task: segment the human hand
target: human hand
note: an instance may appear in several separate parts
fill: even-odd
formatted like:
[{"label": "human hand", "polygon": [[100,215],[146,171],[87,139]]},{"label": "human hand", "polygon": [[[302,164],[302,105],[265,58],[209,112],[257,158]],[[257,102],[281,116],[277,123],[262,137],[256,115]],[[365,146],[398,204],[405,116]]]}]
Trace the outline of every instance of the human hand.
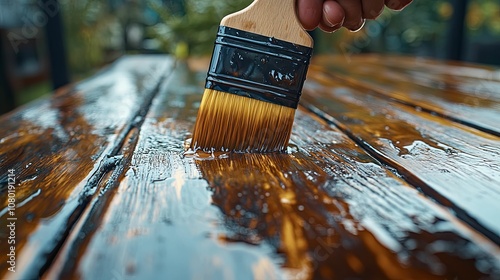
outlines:
[{"label": "human hand", "polygon": [[401,10],[413,1],[411,0],[297,0],[297,12],[299,20],[304,28],[308,30],[312,30],[319,26],[324,32],[332,32],[342,27],[344,27],[352,31],[356,31],[363,27],[366,19],[375,19],[383,12],[384,5],[393,10]]}]

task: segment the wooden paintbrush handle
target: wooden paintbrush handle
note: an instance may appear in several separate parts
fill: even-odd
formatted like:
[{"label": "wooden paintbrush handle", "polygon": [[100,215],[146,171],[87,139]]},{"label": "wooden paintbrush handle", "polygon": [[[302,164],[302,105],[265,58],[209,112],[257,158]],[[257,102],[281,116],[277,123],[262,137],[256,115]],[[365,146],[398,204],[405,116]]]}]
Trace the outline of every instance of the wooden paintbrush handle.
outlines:
[{"label": "wooden paintbrush handle", "polygon": [[309,47],[313,47],[313,41],[307,32],[303,29],[296,16],[296,0],[254,0],[252,4],[240,11],[227,16],[222,19],[221,25],[238,29],[266,36],[267,37],[273,37],[285,41]]}]

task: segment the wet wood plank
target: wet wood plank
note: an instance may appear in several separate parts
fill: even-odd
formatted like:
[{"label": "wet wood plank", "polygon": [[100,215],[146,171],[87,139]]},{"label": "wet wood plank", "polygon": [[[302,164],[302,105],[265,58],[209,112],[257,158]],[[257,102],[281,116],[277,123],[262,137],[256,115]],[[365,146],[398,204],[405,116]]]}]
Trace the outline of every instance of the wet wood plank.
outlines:
[{"label": "wet wood plank", "polygon": [[500,137],[488,134],[428,113],[379,97],[363,87],[356,87],[336,81],[323,72],[313,72],[303,98],[303,104],[339,127],[373,155],[386,164],[394,168],[409,182],[423,191],[426,195],[454,211],[456,215],[496,243],[500,245],[500,219],[496,213],[500,213],[500,159]]},{"label": "wet wood plank", "polygon": [[477,80],[485,80],[500,81],[500,69],[497,67],[485,65],[454,61],[444,61],[419,57],[391,55],[369,54],[362,54],[348,57],[342,56],[331,56],[330,58],[332,59],[349,63],[364,63],[398,69],[408,72],[412,71],[432,74],[438,77],[446,76],[446,77],[462,79],[466,78],[469,81],[476,79]]},{"label": "wet wood plank", "polygon": [[465,94],[499,100],[500,96],[500,69],[492,67],[464,63],[444,62],[419,58],[414,58],[404,57],[400,58],[396,57],[391,57],[382,60],[380,56],[372,55],[354,56],[352,63],[368,63],[373,66],[378,67],[383,67],[403,75],[406,79],[418,84],[430,87],[444,89],[453,89]]},{"label": "wet wood plank", "polygon": [[203,278],[207,279],[343,279],[351,277],[438,279],[459,277],[476,278],[500,275],[499,247],[480,235],[452,215],[444,208],[424,196],[373,158],[341,131],[302,108],[298,110],[291,143],[286,154],[248,154],[184,155],[185,141],[190,135],[201,97],[204,72],[192,72],[179,63],[171,77],[163,86],[141,128],[137,144],[132,139],[130,147],[134,149],[123,177],[118,176],[109,181],[99,197],[95,197],[62,248],[54,264],[47,274],[49,278],[146,278],[159,277],[177,279]]},{"label": "wet wood plank", "polygon": [[[162,76],[166,75],[172,60],[150,56],[137,56],[122,59],[93,77],[73,86],[62,89],[52,98],[38,101],[0,118],[0,182],[2,198],[1,209],[0,278],[32,279],[43,273],[51,261],[91,197],[96,193],[99,182],[109,170],[119,163],[121,157],[115,157],[130,130],[141,121],[140,117],[144,115],[155,92],[155,88]],[[12,168],[16,181],[15,195],[16,241],[16,266],[18,270],[15,274],[7,271],[8,266],[6,253],[12,244],[7,244],[6,218],[9,212],[7,196],[8,190],[8,172]]]},{"label": "wet wood plank", "polygon": [[[375,56],[352,57],[349,64],[341,57],[335,57],[322,59],[318,57],[316,65],[318,71],[327,72],[344,83],[362,86],[366,89],[408,105],[420,108],[425,111],[434,112],[445,117],[495,135],[500,136],[500,78],[500,72],[482,68],[469,66],[418,62],[418,60],[382,58]],[[460,76],[456,73],[464,75],[471,74],[472,78]],[[482,74],[483,79],[476,78]]]}]

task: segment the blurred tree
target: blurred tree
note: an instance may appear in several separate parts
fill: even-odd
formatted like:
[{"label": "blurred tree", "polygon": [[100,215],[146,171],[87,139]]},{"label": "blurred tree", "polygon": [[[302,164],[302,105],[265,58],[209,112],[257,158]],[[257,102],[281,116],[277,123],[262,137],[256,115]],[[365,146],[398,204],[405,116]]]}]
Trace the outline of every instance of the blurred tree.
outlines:
[{"label": "blurred tree", "polygon": [[164,4],[171,13],[172,14],[178,16],[183,16],[186,14],[186,10],[185,1],[183,0],[163,0],[163,2]]},{"label": "blurred tree", "polygon": [[500,49],[500,5],[499,1],[487,0],[476,0],[470,1],[469,10],[466,19],[467,34],[469,41],[466,47],[466,59],[470,61],[496,65],[500,65],[500,56],[497,51]]},{"label": "blurred tree", "polygon": [[470,3],[466,20],[466,25],[469,32],[472,36],[476,36],[480,37],[485,36],[494,36],[498,38],[500,35],[500,4],[498,0],[475,0]]},{"label": "blurred tree", "polygon": [[[320,33],[317,40],[318,48],[317,52],[331,52],[335,50],[344,54],[350,54],[364,52],[383,52],[400,53],[436,57],[446,57],[444,45],[451,19],[456,12],[450,0],[416,0],[401,12],[386,10],[377,21],[368,21],[366,25],[361,31],[354,33],[345,30],[341,30],[332,35]],[[500,40],[500,4],[498,0],[472,0],[469,4],[465,18],[465,34],[469,40],[463,43],[467,45],[476,40],[481,40],[492,42]]]},{"label": "blurred tree", "polygon": [[342,53],[379,52],[422,53],[426,55],[434,55],[434,46],[438,44],[446,26],[446,21],[451,15],[449,11],[450,7],[448,1],[444,0],[417,0],[401,12],[398,12],[386,9],[380,17],[374,21],[368,21],[363,29],[355,33],[343,29],[337,32],[333,36],[322,34],[319,40],[321,45],[318,50],[321,52],[330,51],[333,49]]},{"label": "blurred tree", "polygon": [[213,44],[219,24],[223,16],[241,9],[250,4],[252,0],[238,0],[226,1],[218,0],[214,1],[192,0],[184,0],[184,14],[179,13],[169,5],[165,5],[165,2],[150,0],[148,3],[152,10],[158,14],[162,22],[160,22],[149,29],[150,34],[159,39],[163,50],[167,52],[173,53],[180,57],[184,57],[189,54],[194,55],[198,55],[209,54],[213,48]]},{"label": "blurred tree", "polygon": [[[119,10],[110,10],[109,2],[102,0],[67,0],[61,2],[61,8],[63,11],[63,16],[69,64],[72,74],[83,75],[109,61],[110,58],[106,58],[106,50],[110,48],[123,48],[123,44],[121,40],[120,24],[118,16]],[[115,41],[118,35],[118,42]]]},{"label": "blurred tree", "polygon": [[[109,61],[120,54],[127,53],[144,52],[153,49],[160,52],[172,53],[180,57],[191,55],[209,55],[212,50],[217,28],[223,16],[241,9],[250,4],[252,0],[144,0],[61,0],[66,32],[70,66],[73,73],[84,73]],[[361,31],[356,33],[349,32],[343,29],[333,34],[316,32],[316,53],[336,51],[345,54],[352,54],[362,52],[382,52],[401,53],[439,57],[443,57],[444,41],[448,22],[455,12],[450,0],[416,0],[402,12],[386,10],[377,21],[369,21]],[[500,8],[498,0],[472,0],[469,5],[466,20],[466,34],[470,40],[478,40],[493,41],[500,36]],[[143,29],[145,34],[139,34]]]}]

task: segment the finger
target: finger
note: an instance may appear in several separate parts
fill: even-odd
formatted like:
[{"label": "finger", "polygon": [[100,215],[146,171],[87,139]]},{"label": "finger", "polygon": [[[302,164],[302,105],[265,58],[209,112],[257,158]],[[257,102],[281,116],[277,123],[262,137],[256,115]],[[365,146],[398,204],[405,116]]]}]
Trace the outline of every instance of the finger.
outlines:
[{"label": "finger", "polygon": [[322,22],[320,22],[319,27],[321,30],[327,33],[331,33],[341,28],[343,26],[340,24],[333,27],[328,26],[326,25]]},{"label": "finger", "polygon": [[316,28],[319,24],[321,20],[322,16],[322,10],[323,0],[297,0],[297,14],[298,18],[302,25],[304,29],[308,30],[312,30]]},{"label": "finger", "polygon": [[411,3],[413,1],[411,0],[385,0],[385,5],[389,8],[395,10],[401,10]]},{"label": "finger", "polygon": [[323,31],[328,32],[332,32],[340,28],[344,22],[345,14],[343,9],[337,2],[328,0],[323,3],[323,7],[322,11],[323,11],[322,19],[320,22],[319,26]]},{"label": "finger", "polygon": [[378,17],[382,12],[384,7],[384,0],[362,0],[362,4],[363,18],[368,19],[374,19]]},{"label": "finger", "polygon": [[336,0],[337,3],[343,8],[345,15],[343,26],[352,31],[358,30],[363,25],[364,21],[362,15],[362,7],[361,0]]}]

